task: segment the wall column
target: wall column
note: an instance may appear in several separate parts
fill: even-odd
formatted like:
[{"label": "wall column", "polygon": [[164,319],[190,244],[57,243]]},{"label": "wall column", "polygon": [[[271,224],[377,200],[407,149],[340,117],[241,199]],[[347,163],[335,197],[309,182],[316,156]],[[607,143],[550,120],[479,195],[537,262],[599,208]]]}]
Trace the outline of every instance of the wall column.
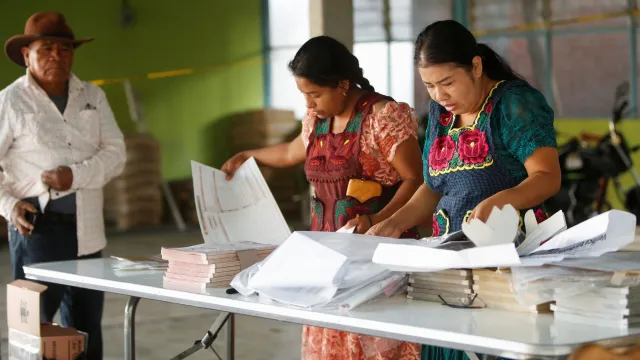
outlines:
[{"label": "wall column", "polygon": [[353,4],[352,0],[309,0],[309,16],[310,36],[313,37],[322,35],[326,35],[335,38],[344,44],[349,50],[353,51],[354,35],[353,8]]}]

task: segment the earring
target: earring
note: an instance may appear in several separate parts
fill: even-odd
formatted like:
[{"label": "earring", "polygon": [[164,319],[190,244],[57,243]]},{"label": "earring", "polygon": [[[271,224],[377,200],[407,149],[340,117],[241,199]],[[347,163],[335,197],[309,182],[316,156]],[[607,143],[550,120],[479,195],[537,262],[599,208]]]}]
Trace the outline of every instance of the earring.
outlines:
[{"label": "earring", "polygon": [[347,94],[345,90],[343,93],[343,97],[344,95],[346,98]]}]

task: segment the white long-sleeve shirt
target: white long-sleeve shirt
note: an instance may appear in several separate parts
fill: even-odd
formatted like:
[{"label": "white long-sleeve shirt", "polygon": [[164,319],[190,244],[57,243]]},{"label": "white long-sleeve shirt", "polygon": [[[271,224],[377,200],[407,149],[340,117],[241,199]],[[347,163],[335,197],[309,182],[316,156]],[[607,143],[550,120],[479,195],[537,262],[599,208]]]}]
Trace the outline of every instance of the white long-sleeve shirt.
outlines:
[{"label": "white long-sleeve shirt", "polygon": [[[106,247],[103,212],[103,187],[114,177],[122,172],[126,158],[126,153],[123,135],[116,122],[103,90],[91,83],[80,81],[74,74],[70,80],[67,106],[62,115],[52,101],[27,70],[27,74],[21,77],[0,92],[0,162],[5,178],[0,187],[0,214],[10,222],[12,209],[19,200],[31,197],[38,197],[42,206],[49,200],[59,198],[72,193],[76,193],[76,209],[78,244],[78,256],[94,253]],[[48,188],[41,180],[41,173],[59,166],[69,166],[73,173],[73,182],[70,191],[60,192]]]}]

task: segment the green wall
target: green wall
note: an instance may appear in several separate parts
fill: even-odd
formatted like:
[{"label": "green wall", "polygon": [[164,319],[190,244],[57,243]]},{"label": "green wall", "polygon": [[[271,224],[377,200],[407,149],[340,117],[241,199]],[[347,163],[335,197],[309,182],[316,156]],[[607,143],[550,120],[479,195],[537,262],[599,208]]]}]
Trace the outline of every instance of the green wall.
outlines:
[{"label": "green wall", "polygon": [[[188,68],[210,68],[190,75],[152,80],[145,79],[133,82],[141,97],[150,132],[162,143],[163,173],[168,180],[190,176],[190,159],[218,165],[227,154],[224,148],[224,128],[216,127],[215,121],[234,112],[263,106],[262,35],[260,0],[244,0],[241,7],[237,2],[216,0],[192,0],[181,2],[149,0],[131,0],[136,16],[136,22],[131,28],[123,28],[120,24],[120,1],[108,0],[40,0],[20,1],[14,0],[0,2],[0,38],[3,43],[9,36],[24,31],[24,24],[29,15],[37,11],[50,10],[60,11],[65,15],[77,38],[94,36],[95,40],[78,49],[75,56],[74,72],[83,80],[130,77],[135,77],[149,73]],[[130,118],[122,84],[103,85],[123,132],[136,131]],[[4,87],[23,74],[23,70],[3,56],[0,60],[0,87]]]}]

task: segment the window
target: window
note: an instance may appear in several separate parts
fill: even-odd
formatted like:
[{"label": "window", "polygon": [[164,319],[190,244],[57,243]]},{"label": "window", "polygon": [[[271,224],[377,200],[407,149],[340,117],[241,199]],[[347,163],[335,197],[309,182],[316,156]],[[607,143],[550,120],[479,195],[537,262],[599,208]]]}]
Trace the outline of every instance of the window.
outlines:
[{"label": "window", "polygon": [[[406,102],[413,106],[414,96],[413,39],[411,21],[411,0],[390,0],[391,40],[387,41],[384,25],[384,0],[353,0],[354,12],[354,36],[355,42],[353,51],[359,60],[365,76],[378,92],[391,96],[398,101]],[[299,93],[294,80],[287,68],[289,62],[294,56],[297,50],[309,37],[309,0],[269,0],[269,38],[270,46],[268,59],[270,80],[269,89],[271,101],[269,105],[275,108],[293,110],[297,118],[302,119],[306,110],[303,96]]]},{"label": "window", "polygon": [[291,74],[288,70],[288,64],[293,58],[298,49],[309,37],[309,0],[268,0],[269,12],[269,43],[270,47],[268,55],[270,83],[269,89],[271,100],[270,106],[275,108],[293,110],[297,118],[301,119],[305,116],[306,109],[303,97],[298,90]]},{"label": "window", "polygon": [[397,101],[406,102],[413,106],[414,96],[413,43],[411,16],[411,0],[389,0],[390,39],[387,39],[387,34],[385,30],[385,6],[383,0],[353,0],[354,8],[354,54],[358,57],[365,76],[378,92],[391,96]]}]

